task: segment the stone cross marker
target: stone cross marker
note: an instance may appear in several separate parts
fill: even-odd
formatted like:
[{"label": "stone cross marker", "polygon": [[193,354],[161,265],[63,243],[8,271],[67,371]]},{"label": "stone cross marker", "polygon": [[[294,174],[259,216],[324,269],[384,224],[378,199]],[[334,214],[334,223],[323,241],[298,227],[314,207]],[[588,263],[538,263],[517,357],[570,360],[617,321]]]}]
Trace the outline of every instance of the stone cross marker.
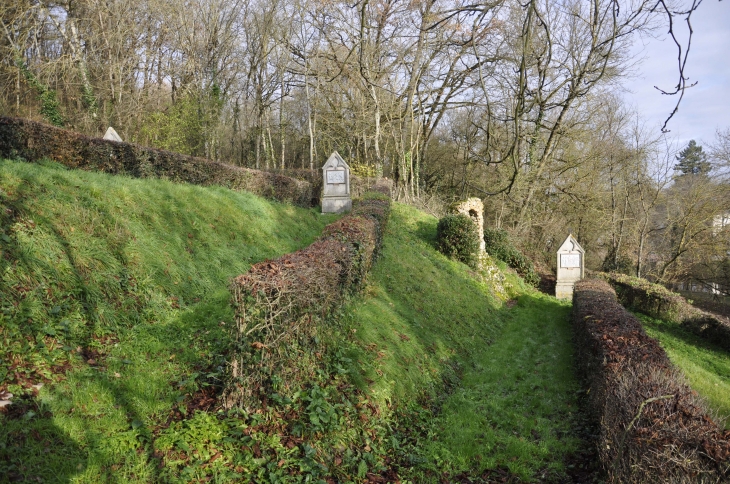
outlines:
[{"label": "stone cross marker", "polygon": [[321,201],[322,207],[322,213],[340,213],[352,210],[352,202],[350,190],[350,169],[347,164],[337,152],[333,152],[323,166],[323,192]]},{"label": "stone cross marker", "polygon": [[585,252],[571,233],[557,251],[557,267],[556,290],[556,298],[561,299],[568,299],[572,298],[575,283],[584,277],[584,258]]},{"label": "stone cross marker", "polygon": [[116,141],[118,142],[122,142],[122,139],[112,127],[109,127],[106,132],[103,138],[103,139],[108,140]]}]

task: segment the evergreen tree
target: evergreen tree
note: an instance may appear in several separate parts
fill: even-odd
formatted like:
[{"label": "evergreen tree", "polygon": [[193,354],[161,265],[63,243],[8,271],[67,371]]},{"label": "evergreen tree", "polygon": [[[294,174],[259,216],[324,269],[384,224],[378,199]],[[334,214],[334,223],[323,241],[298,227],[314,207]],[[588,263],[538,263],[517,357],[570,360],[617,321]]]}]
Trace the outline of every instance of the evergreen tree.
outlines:
[{"label": "evergreen tree", "polygon": [[709,161],[707,161],[707,155],[703,150],[702,146],[698,145],[694,140],[690,140],[689,144],[676,156],[678,163],[674,166],[674,170],[681,172],[679,176],[688,175],[707,175],[711,169],[711,165]]}]

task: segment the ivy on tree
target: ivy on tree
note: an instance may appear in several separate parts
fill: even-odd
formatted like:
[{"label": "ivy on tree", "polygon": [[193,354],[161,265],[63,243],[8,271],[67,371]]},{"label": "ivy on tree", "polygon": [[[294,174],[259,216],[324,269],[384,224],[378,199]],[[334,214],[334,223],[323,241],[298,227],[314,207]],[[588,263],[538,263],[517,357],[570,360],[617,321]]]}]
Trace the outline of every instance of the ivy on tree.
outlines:
[{"label": "ivy on tree", "polygon": [[680,176],[685,175],[696,175],[707,174],[711,169],[711,165],[709,161],[707,161],[707,155],[703,150],[702,146],[698,145],[693,139],[688,144],[676,157],[679,162],[674,166],[674,170],[682,172]]}]

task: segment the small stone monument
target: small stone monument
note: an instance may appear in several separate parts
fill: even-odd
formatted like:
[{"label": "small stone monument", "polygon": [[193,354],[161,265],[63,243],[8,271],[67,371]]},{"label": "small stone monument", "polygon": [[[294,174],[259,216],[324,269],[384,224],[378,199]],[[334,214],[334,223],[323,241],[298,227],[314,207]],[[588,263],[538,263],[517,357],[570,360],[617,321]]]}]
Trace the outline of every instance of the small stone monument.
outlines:
[{"label": "small stone monument", "polygon": [[453,214],[463,214],[469,216],[474,221],[477,226],[478,232],[480,236],[480,243],[479,248],[480,254],[485,252],[484,227],[484,219],[483,215],[484,209],[483,203],[481,199],[474,197],[463,201],[452,204],[448,209],[449,212]]},{"label": "small stone monument", "polygon": [[321,201],[322,209],[322,213],[340,213],[352,210],[352,202],[350,188],[350,168],[340,155],[334,151],[322,167],[323,175],[323,192]]},{"label": "small stone monument", "polygon": [[102,139],[120,142],[124,141],[121,138],[114,129],[115,128],[109,127]]},{"label": "small stone monument", "polygon": [[571,299],[573,294],[574,286],[576,282],[584,277],[584,256],[585,252],[571,233],[557,251],[557,267],[556,290],[556,298],[561,299]]}]

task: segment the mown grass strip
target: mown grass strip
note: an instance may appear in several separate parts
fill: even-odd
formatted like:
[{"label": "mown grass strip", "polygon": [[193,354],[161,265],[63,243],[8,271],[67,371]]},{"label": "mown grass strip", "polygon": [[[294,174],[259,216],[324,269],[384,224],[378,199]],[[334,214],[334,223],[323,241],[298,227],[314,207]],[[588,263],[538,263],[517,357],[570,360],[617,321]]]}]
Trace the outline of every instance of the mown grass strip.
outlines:
[{"label": "mown grass strip", "polygon": [[466,365],[459,387],[445,399],[437,416],[426,424],[428,438],[424,438],[415,449],[415,466],[411,469],[417,482],[438,482],[440,473],[446,471],[453,475],[487,479],[494,470],[504,471],[524,481],[558,479],[565,476],[564,461],[567,455],[577,450],[580,440],[569,434],[576,420],[578,384],[573,373],[569,322],[569,306],[550,297],[532,293],[521,296],[515,308],[503,310],[504,327],[493,343],[478,350]]}]

